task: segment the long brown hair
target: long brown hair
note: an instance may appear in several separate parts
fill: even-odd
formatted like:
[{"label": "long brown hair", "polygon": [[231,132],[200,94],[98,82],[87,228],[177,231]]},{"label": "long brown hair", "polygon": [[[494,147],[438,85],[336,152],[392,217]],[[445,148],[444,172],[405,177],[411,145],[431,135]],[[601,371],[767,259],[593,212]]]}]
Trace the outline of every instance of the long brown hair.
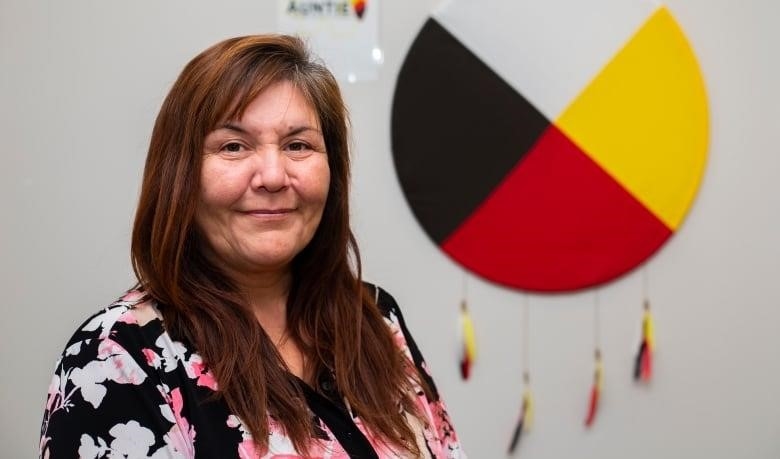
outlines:
[{"label": "long brown hair", "polygon": [[231,411],[240,417],[262,451],[268,448],[268,414],[281,423],[297,450],[306,454],[312,435],[311,421],[301,390],[293,383],[276,348],[251,313],[244,298],[224,270],[204,256],[204,238],[193,221],[197,206],[204,137],[221,122],[238,118],[257,95],[276,81],[290,81],[300,90],[318,114],[332,178],[321,222],[308,246],[294,258],[287,308],[288,333],[300,346],[316,375],[328,370],[334,374],[337,387],[373,435],[389,445],[420,455],[412,428],[399,412],[399,407],[418,417],[411,380],[420,378],[399,351],[374,301],[361,283],[358,247],[349,225],[349,148],[347,111],[335,79],[325,67],[311,59],[299,38],[279,35],[261,35],[229,39],[210,47],[187,64],[164,101],[153,129],[132,236],[132,261],[141,289],[160,305],[168,333],[192,342],[215,376],[219,387],[217,397],[223,397]]}]

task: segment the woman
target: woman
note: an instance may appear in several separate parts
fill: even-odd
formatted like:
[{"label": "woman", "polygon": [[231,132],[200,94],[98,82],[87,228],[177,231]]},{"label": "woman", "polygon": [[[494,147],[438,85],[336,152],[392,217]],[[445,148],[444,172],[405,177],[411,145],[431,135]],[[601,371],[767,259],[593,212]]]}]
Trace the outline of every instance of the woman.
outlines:
[{"label": "woman", "polygon": [[464,457],[447,414],[393,298],[379,288],[361,282],[358,250],[348,222],[349,163],[346,109],[334,78],[324,67],[312,61],[299,39],[286,36],[251,36],[222,41],[194,58],[184,69],[163,104],[153,130],[132,237],[132,259],[139,285],[117,302],[89,319],[73,336],[56,367],[43,420],[40,449],[42,457],[242,457],[437,457]]}]

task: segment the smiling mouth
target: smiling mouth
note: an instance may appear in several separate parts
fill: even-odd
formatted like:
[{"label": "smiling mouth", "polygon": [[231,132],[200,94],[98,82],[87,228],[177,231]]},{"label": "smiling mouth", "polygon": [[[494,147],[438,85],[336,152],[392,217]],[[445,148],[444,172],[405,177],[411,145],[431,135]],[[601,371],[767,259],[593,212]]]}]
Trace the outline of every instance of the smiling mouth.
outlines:
[{"label": "smiling mouth", "polygon": [[256,214],[283,214],[292,212],[292,209],[288,209],[284,208],[286,209],[260,209],[248,211],[245,213]]},{"label": "smiling mouth", "polygon": [[241,212],[250,216],[270,218],[279,217],[283,217],[293,212],[295,209],[287,208],[282,208],[278,209],[257,209]]}]

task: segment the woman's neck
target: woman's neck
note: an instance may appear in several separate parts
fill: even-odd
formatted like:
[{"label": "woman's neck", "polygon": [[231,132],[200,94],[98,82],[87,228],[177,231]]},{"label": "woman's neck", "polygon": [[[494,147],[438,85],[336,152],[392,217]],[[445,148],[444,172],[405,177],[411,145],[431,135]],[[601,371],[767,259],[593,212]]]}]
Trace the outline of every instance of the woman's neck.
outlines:
[{"label": "woman's neck", "polygon": [[252,311],[271,339],[276,343],[286,334],[286,307],[291,281],[291,274],[289,270],[279,271],[259,272],[236,274],[232,276],[238,287],[247,300]]},{"label": "woman's neck", "polygon": [[292,278],[291,273],[288,271],[259,272],[234,276],[234,280],[246,298],[254,315],[276,348],[291,373],[310,384],[312,379],[307,369],[306,360],[297,341],[291,338],[288,329],[286,308]]}]

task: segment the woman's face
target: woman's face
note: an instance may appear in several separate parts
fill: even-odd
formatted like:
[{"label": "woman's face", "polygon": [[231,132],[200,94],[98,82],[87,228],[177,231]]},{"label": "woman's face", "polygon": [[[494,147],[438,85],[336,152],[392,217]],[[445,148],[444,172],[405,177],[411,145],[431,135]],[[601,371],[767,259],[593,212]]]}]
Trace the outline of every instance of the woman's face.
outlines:
[{"label": "woman's face", "polygon": [[201,178],[200,199],[196,215],[196,223],[206,238],[212,255],[231,273],[240,275],[289,269],[289,263],[311,240],[319,224],[329,189],[330,173],[324,140],[315,111],[293,84],[283,81],[274,84],[262,92],[250,103],[240,119],[227,121],[205,137]]}]

